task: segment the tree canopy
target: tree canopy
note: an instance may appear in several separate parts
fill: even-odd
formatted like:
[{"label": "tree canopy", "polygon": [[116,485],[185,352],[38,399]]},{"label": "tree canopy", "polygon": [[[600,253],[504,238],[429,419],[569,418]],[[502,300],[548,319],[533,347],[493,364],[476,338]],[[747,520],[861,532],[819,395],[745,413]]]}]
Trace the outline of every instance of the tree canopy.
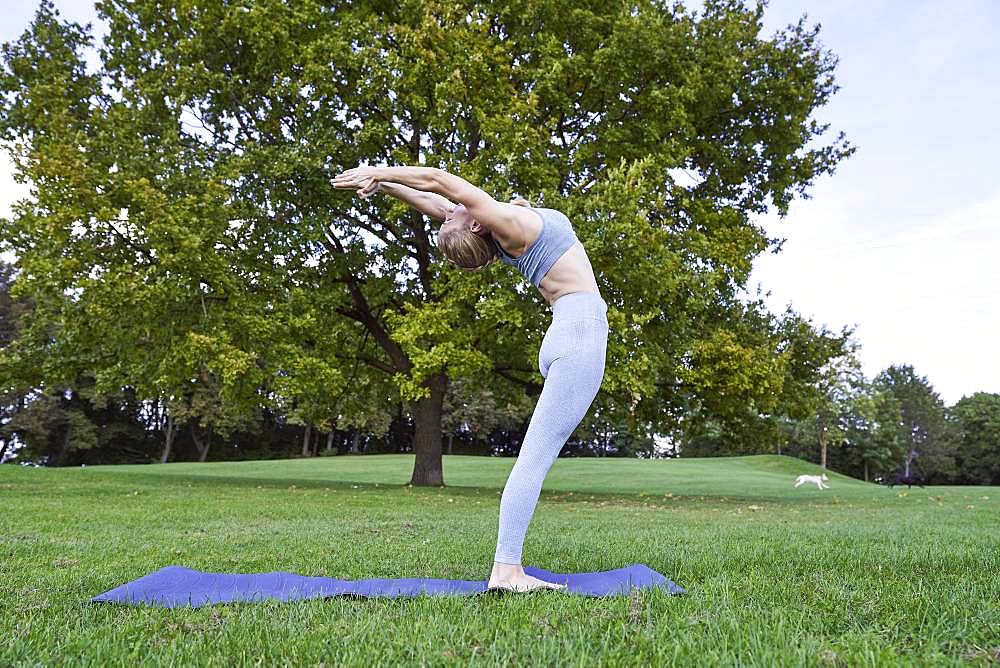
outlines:
[{"label": "tree canopy", "polygon": [[102,0],[96,7],[108,27],[94,72],[84,65],[90,28],[63,21],[47,0],[22,38],[2,48],[0,133],[31,192],[0,225],[3,248],[17,254],[16,292],[35,303],[20,337],[3,350],[4,385],[64,385],[91,371],[99,393],[132,387],[139,398],[167,403],[179,417],[228,434],[255,405],[290,412],[300,424],[377,423],[401,400],[415,421],[415,484],[440,484],[442,408],[451,378],[490,388],[492,399],[511,406],[541,389],[534,359],[548,320],[544,301],[506,266],[467,274],[440,261],[433,223],[389,197],[358,201],[327,186],[331,171],[360,163],[421,164],[451,170],[502,199],[517,194],[566,212],[587,249],[609,308],[608,370],[590,422],[626,426],[637,434],[677,430],[683,415],[693,424],[712,420],[746,436],[795,403],[790,389],[807,386],[845,337],[805,330],[799,317],[769,318],[760,303],[742,299],[754,257],[777,246],[752,219],[772,207],[780,212],[854,150],[840,134],[830,138],[812,113],[833,95],[836,58],[819,44],[818,28],[802,21],[770,36],[761,35],[764,4],[709,0],[698,13],[653,0],[625,4],[552,0],[481,2],[439,0],[221,3]]}]

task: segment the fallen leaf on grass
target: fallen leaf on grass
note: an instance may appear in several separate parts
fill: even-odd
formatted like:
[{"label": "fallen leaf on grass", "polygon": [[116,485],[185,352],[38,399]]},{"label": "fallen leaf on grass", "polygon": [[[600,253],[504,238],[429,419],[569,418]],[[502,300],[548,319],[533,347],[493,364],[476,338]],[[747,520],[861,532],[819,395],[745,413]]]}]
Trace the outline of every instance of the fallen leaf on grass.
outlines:
[{"label": "fallen leaf on grass", "polygon": [[824,650],[819,653],[819,658],[822,663],[830,665],[844,665],[844,663],[834,651],[830,650]]},{"label": "fallen leaf on grass", "polygon": [[557,627],[557,625],[552,623],[547,617],[543,617],[537,621],[537,623],[547,629],[555,630]]},{"label": "fallen leaf on grass", "polygon": [[634,590],[630,597],[630,607],[629,620],[630,624],[637,624],[641,619],[643,595],[641,590]]},{"label": "fallen leaf on grass", "polygon": [[995,663],[1000,664],[1000,647],[996,647],[982,648],[978,646],[974,646],[963,654],[963,659],[967,661],[971,661],[979,659],[984,659],[989,663]]}]

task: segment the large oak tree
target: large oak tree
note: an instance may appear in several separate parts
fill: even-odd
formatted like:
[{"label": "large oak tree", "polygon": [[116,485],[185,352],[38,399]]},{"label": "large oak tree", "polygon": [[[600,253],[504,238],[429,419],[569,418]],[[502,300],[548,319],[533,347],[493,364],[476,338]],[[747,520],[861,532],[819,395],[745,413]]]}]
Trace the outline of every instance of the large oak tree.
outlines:
[{"label": "large oak tree", "polygon": [[[517,194],[567,212],[588,251],[609,308],[610,336],[606,378],[595,410],[616,425],[623,416],[646,431],[669,431],[683,413],[726,393],[726,403],[771,404],[788,369],[763,358],[753,326],[732,327],[746,310],[738,297],[755,257],[777,243],[752,222],[754,214],[786,206],[853,149],[811,116],[834,92],[834,59],[804,22],[771,36],[761,35],[762,4],[710,0],[699,14],[655,0],[621,3],[556,0],[403,0],[204,2],[185,0],[102,0],[97,9],[109,27],[95,72],[84,67],[89,30],[61,20],[47,1],[22,39],[4,47],[0,83],[0,133],[33,193],[2,226],[2,245],[18,255],[17,289],[37,304],[20,345],[5,352],[10,365],[54,383],[91,368],[101,389],[131,385],[144,398],[190,397],[193,386],[216,387],[222,415],[235,415],[262,401],[292,407],[303,424],[337,419],[334,398],[357,392],[373,414],[402,399],[416,422],[414,484],[441,484],[441,407],[451,377],[490,383],[497,400],[541,389],[535,356],[548,321],[545,302],[507,266],[469,275],[440,262],[433,223],[388,197],[361,201],[328,188],[330,172],[364,162],[437,166],[461,175],[502,199]],[[691,366],[741,349],[751,364]]]}]

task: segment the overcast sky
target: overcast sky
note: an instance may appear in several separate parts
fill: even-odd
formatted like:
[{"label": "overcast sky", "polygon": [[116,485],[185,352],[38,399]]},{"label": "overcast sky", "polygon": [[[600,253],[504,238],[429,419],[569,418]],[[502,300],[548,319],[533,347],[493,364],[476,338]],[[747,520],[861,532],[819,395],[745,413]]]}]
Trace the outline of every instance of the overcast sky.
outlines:
[{"label": "overcast sky", "polygon": [[858,149],[832,176],[819,179],[809,200],[794,202],[786,219],[768,218],[765,222],[770,234],[788,239],[780,253],[759,258],[752,279],[771,292],[770,304],[775,311],[790,303],[799,311],[833,327],[855,325],[865,371],[870,376],[891,364],[908,363],[928,378],[948,405],[976,391],[1000,392],[1000,139],[1000,43],[995,32],[1000,23],[1000,3],[995,0],[824,0],[772,0],[765,16],[769,32],[807,12],[810,21],[820,23],[822,43],[840,57],[836,77],[841,89],[816,116],[845,132]]},{"label": "overcast sky", "polygon": [[[819,179],[811,191],[812,199],[793,202],[787,218],[768,217],[761,220],[772,236],[787,238],[781,252],[759,258],[751,281],[771,293],[767,303],[778,313],[787,305],[835,330],[845,325],[855,326],[865,371],[870,377],[890,364],[911,364],[929,379],[948,405],[976,391],[1000,392],[1000,167],[1000,41],[994,33],[1000,24],[1000,1],[983,0],[772,0],[765,16],[767,35],[806,13],[811,23],[821,23],[820,40],[841,59],[835,76],[841,89],[816,117],[844,132],[859,149],[830,176]],[[0,41],[16,39],[28,25],[38,3],[15,0],[5,5]],[[0,157],[0,215],[8,215],[10,203],[26,192],[12,181],[9,161]],[[63,16],[83,23],[98,22],[91,1],[55,0]]]}]

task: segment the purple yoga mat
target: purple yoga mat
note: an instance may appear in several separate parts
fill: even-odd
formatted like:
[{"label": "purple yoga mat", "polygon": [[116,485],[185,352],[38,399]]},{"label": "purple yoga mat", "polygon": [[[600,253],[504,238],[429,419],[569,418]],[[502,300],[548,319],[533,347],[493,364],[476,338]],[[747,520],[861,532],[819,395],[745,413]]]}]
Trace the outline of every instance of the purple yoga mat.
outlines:
[{"label": "purple yoga mat", "polygon": [[[196,607],[217,603],[274,599],[285,601],[347,595],[367,597],[392,597],[428,595],[469,595],[486,592],[488,582],[423,578],[341,580],[332,578],[303,576],[287,572],[275,572],[252,574],[232,574],[203,572],[178,566],[167,566],[161,569],[92,598],[92,602],[110,602],[133,605],[146,604],[171,608],[187,606]],[[644,564],[634,564],[625,568],[600,572],[560,574],[529,566],[524,567],[525,573],[545,581],[569,585],[559,592],[590,596],[626,595],[633,589],[661,588],[671,594],[683,594],[685,590]]]}]

